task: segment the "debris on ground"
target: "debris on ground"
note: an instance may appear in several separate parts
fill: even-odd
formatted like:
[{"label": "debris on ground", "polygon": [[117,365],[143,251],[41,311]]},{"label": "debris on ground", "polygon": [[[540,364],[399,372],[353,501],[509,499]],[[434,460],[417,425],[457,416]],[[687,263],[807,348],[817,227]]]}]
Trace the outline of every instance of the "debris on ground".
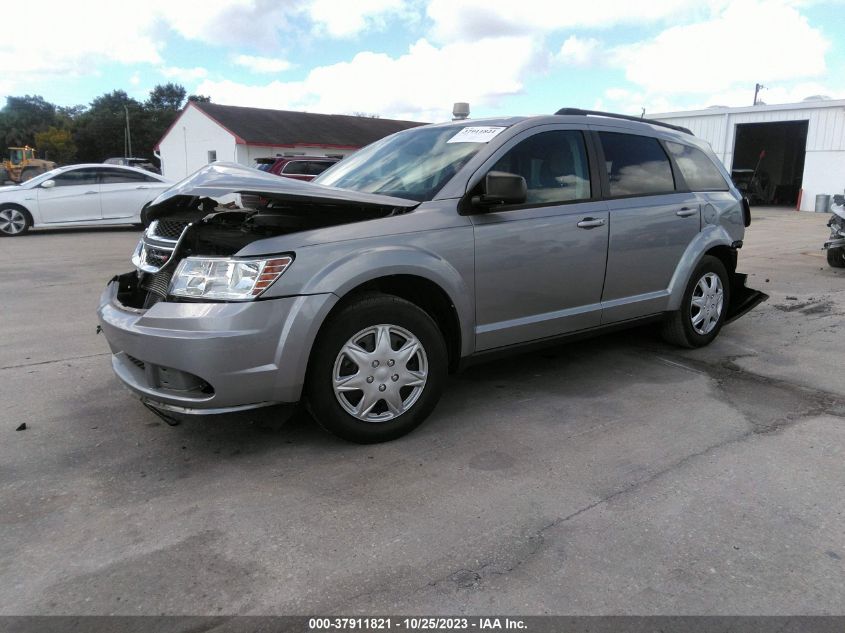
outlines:
[{"label": "debris on ground", "polygon": [[27,429],[27,427],[26,423],[22,423],[14,430],[18,431],[22,431]]}]

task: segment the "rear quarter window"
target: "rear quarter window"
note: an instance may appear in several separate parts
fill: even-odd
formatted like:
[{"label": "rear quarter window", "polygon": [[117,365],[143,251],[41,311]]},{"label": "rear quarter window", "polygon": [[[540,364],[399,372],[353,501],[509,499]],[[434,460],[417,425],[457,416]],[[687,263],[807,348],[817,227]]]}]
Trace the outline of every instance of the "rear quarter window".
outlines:
[{"label": "rear quarter window", "polygon": [[725,191],[729,188],[727,183],[718,169],[707,155],[699,149],[679,143],[671,142],[666,142],[666,146],[678,166],[685,181],[692,191]]},{"label": "rear quarter window", "polygon": [[671,164],[668,157],[657,139],[652,137],[620,133],[600,132],[599,136],[604,154],[610,188],[610,196],[615,197],[623,197],[637,195],[652,195],[674,192],[675,186]]}]

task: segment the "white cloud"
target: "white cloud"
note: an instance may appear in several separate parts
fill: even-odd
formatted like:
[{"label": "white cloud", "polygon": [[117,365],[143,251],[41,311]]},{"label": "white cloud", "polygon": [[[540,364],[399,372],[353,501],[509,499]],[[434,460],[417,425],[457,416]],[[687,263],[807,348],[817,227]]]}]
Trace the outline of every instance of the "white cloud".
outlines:
[{"label": "white cloud", "polygon": [[138,72],[134,72],[136,73],[133,73],[129,80],[130,84],[133,86],[137,86],[140,84],[141,80],[140,76]]},{"label": "white cloud", "polygon": [[562,64],[572,66],[587,66],[593,64],[598,58],[600,42],[594,38],[583,38],[573,35],[566,39],[555,57],[555,61]]},{"label": "white cloud", "polygon": [[255,73],[279,73],[290,69],[292,65],[289,61],[282,59],[268,57],[245,55],[238,55],[232,59],[234,64],[241,66]]},{"label": "white cloud", "polygon": [[308,6],[308,13],[318,27],[318,31],[325,31],[331,36],[340,38],[353,36],[366,29],[372,27],[382,28],[384,24],[384,18],[389,14],[406,13],[406,3],[402,0],[312,0]]},{"label": "white cloud", "polygon": [[669,28],[649,41],[616,47],[610,55],[613,64],[625,70],[626,78],[649,93],[678,94],[703,94],[723,91],[740,82],[753,86],[757,82],[770,82],[813,77],[825,72],[825,53],[829,45],[819,30],[812,28],[796,9],[777,1],[744,0],[731,4],[713,19],[693,24]]},{"label": "white cloud", "polygon": [[434,24],[434,34],[440,41],[471,40],[484,37],[525,34],[529,33],[540,34],[564,29],[581,28],[604,28],[623,23],[646,23],[682,16],[686,19],[699,13],[709,13],[711,6],[719,4],[724,0],[650,0],[646,2],[611,0],[593,0],[589,2],[550,2],[546,0],[462,0],[429,0],[427,14]]},{"label": "white cloud", "polygon": [[454,101],[468,101],[473,106],[491,105],[504,96],[521,92],[526,75],[537,63],[539,54],[532,39],[527,37],[489,38],[471,43],[457,43],[438,48],[423,38],[410,46],[407,53],[395,58],[382,53],[360,52],[350,61],[313,69],[303,81],[289,82],[275,81],[262,86],[250,86],[231,81],[205,81],[196,88],[199,93],[210,95],[215,103],[286,109],[297,109],[329,113],[370,112],[392,117],[422,120],[443,120],[448,118]]},{"label": "white cloud", "polygon": [[169,79],[175,79],[186,82],[199,80],[207,77],[208,73],[206,69],[201,67],[187,68],[170,66],[159,68],[159,72],[165,77]]}]

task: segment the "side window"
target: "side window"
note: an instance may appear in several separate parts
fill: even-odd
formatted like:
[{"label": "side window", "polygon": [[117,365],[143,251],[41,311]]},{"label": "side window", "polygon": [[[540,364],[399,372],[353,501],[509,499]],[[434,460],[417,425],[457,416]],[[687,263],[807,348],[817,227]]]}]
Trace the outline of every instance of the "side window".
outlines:
[{"label": "side window", "polygon": [[114,169],[105,169],[100,171],[100,184],[137,183],[145,182],[146,179],[145,175],[129,171]]},{"label": "side window", "polygon": [[665,145],[675,160],[687,184],[692,191],[728,191],[728,185],[720,172],[707,155],[699,149],[674,142],[666,142]]},{"label": "side window", "polygon": [[675,188],[670,161],[657,139],[645,136],[617,133],[600,132],[599,135],[604,153],[610,185],[610,195],[614,197],[668,193],[673,192]]},{"label": "side window", "polygon": [[212,163],[216,161],[217,161],[217,154],[216,150],[209,150],[207,153],[208,163]]},{"label": "side window", "polygon": [[62,173],[53,178],[56,187],[85,185],[97,185],[97,170],[93,169],[79,169]]},{"label": "side window", "polygon": [[308,163],[305,161],[297,161],[288,162],[283,168],[281,172],[285,174],[298,175],[302,175],[307,174],[307,167]]},{"label": "side window", "polygon": [[332,162],[320,161],[309,161],[307,165],[306,171],[307,175],[313,175],[315,176],[320,174],[333,164]]},{"label": "side window", "polygon": [[592,198],[588,160],[582,133],[577,131],[551,131],[537,134],[521,142],[505,154],[493,167],[491,171],[501,171],[521,175],[527,182],[527,204],[561,203]]}]

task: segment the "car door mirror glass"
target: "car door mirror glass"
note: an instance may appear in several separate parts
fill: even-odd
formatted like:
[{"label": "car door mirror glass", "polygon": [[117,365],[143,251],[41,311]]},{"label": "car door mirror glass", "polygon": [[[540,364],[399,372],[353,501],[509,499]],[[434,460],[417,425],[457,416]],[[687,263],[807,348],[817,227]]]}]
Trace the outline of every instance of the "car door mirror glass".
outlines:
[{"label": "car door mirror glass", "polygon": [[503,204],[519,204],[526,201],[527,193],[527,185],[525,179],[519,175],[505,172],[491,171],[485,177],[482,195],[478,197],[477,202],[482,205]]},{"label": "car door mirror glass", "polygon": [[56,184],[54,180],[50,179],[45,181],[39,185],[43,188],[48,189],[55,187],[55,183]]}]

